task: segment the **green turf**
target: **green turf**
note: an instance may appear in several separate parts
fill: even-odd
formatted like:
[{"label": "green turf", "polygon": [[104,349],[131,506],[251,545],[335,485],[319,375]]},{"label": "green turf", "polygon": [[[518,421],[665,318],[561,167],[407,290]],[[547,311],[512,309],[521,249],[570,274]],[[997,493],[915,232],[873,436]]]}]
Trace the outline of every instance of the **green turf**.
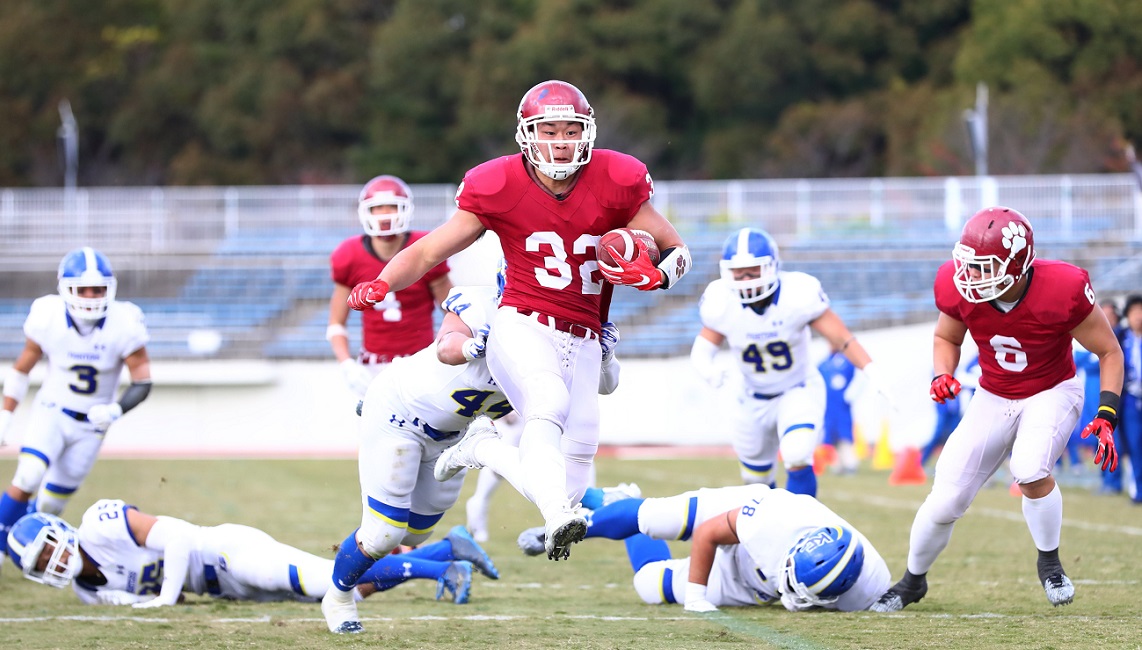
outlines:
[{"label": "green turf", "polygon": [[[952,542],[931,571],[928,598],[897,615],[818,613],[791,614],[776,606],[728,610],[706,617],[687,615],[680,606],[644,606],[630,587],[631,572],[621,543],[593,539],[575,547],[567,563],[524,557],[514,546],[519,530],[541,523],[536,510],[505,484],[496,495],[489,550],[504,576],[496,583],[477,576],[467,606],[434,601],[435,583],[417,580],[361,603],[366,632],[346,639],[327,634],[318,605],[295,603],[233,603],[191,596],[187,605],[156,610],[81,606],[71,592],[52,589],[23,580],[9,563],[0,572],[0,648],[497,648],[942,648],[1138,648],[1142,642],[1142,613],[1137,596],[1142,590],[1142,511],[1121,498],[1096,497],[1084,488],[1065,489],[1065,522],[1061,555],[1078,591],[1074,605],[1052,609],[1035,579],[1035,553],[1020,513],[1020,501],[1001,487],[984,491],[957,528]],[[102,460],[64,515],[73,523],[96,498],[121,497],[148,512],[177,516],[205,525],[236,521],[262,528],[282,541],[326,557],[359,519],[359,496],[355,461],[180,461]],[[889,487],[884,473],[867,471],[852,477],[823,476],[820,497],[867,535],[888,562],[895,578],[902,572],[912,518],[928,487]],[[599,484],[636,481],[648,496],[670,495],[695,487],[736,484],[738,471],[731,459],[669,460],[599,460]],[[439,531],[462,522],[462,506],[443,518]],[[0,461],[0,475],[10,477],[15,463]],[[675,554],[686,554],[685,545],[675,543]]]}]

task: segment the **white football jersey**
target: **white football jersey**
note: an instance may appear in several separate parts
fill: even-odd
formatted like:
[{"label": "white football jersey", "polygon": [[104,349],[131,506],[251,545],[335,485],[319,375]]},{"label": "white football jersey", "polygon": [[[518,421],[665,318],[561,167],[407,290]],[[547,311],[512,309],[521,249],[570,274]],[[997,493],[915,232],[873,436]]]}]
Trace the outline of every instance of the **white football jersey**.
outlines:
[{"label": "white football jersey", "polygon": [[[389,403],[395,409],[401,409],[408,420],[419,419],[438,431],[451,432],[463,430],[472,419],[485,412],[495,420],[511,411],[511,406],[489,372],[485,359],[481,358],[455,366],[440,362],[436,357],[436,345],[432,345],[409,357],[395,359],[385,373],[399,378],[399,395]],[[458,315],[474,332],[491,321],[497,308],[497,288],[491,286],[453,287],[444,303],[444,308]]]},{"label": "white football jersey", "polygon": [[[147,597],[138,600],[147,600],[159,594],[163,579],[163,552],[146,548],[134,537],[128,526],[126,511],[135,508],[120,500],[102,499],[93,504],[84,514],[78,531],[80,547],[99,568],[106,580],[106,584],[97,584],[78,577],[73,582],[73,589],[85,604],[102,604],[99,594],[106,591],[121,592]],[[192,561],[190,574],[196,573],[193,567],[198,566],[198,586],[203,586],[201,563]],[[193,585],[188,578],[187,586]]]},{"label": "white football jersey", "polygon": [[763,599],[779,599],[778,587],[782,568],[790,551],[805,534],[821,527],[837,525],[845,526],[862,542],[864,559],[860,576],[854,586],[825,608],[843,611],[858,611],[868,609],[891,585],[890,571],[883,559],[869,541],[847,522],[815,498],[775,489],[760,495],[742,508],[737,519],[737,533],[740,543],[734,553],[734,559],[739,566],[737,573],[745,579],[750,588],[756,590]]},{"label": "white football jersey", "polygon": [[37,344],[43,351],[49,369],[37,397],[40,402],[54,403],[61,407],[85,414],[94,404],[106,404],[115,400],[125,358],[147,344],[149,337],[142,312],[133,302],[111,301],[102,323],[87,335],[81,335],[74,325],[61,296],[53,293],[34,300],[24,326],[25,336]]},{"label": "white football jersey", "polygon": [[742,303],[737,295],[721,278],[711,282],[703,294],[699,308],[702,325],[723,335],[744,378],[746,391],[765,395],[777,395],[806,382],[811,373],[818,373],[810,354],[811,333],[808,325],[829,309],[829,301],[818,280],[812,276],[798,272],[779,272],[780,285],[769,306],[761,315]]}]

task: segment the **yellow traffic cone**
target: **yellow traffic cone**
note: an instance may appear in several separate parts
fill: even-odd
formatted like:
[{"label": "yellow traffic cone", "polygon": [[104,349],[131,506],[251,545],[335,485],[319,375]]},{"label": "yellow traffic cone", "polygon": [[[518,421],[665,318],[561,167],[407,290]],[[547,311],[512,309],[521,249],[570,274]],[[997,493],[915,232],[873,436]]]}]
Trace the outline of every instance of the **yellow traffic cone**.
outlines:
[{"label": "yellow traffic cone", "polygon": [[894,468],[895,464],[895,457],[889,445],[889,430],[887,421],[882,420],[880,436],[875,447],[872,462],[872,468],[875,470],[890,470]]}]

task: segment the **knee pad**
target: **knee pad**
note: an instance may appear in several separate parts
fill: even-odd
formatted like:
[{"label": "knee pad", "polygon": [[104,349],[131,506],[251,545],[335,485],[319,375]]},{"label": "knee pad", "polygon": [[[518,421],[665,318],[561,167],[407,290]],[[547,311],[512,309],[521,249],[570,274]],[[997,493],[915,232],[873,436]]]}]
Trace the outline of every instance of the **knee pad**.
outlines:
[{"label": "knee pad", "polygon": [[683,538],[688,531],[688,523],[692,521],[696,513],[698,491],[692,491],[671,497],[646,499],[640,507],[638,514],[638,525],[640,532],[655,539],[674,540]]},{"label": "knee pad", "polygon": [[786,468],[812,465],[814,452],[818,444],[819,433],[817,429],[811,426],[793,428],[782,436],[779,448]]},{"label": "knee pad", "polygon": [[673,594],[673,572],[668,567],[668,561],[656,561],[645,565],[635,573],[633,580],[633,588],[646,604],[661,604],[665,602],[676,602],[672,600],[666,600],[667,594]]},{"label": "knee pad", "polygon": [[538,419],[549,420],[561,427],[566,422],[570,407],[570,394],[567,386],[559,376],[551,373],[536,373],[524,379],[527,383],[525,388],[526,412],[529,420]]},{"label": "knee pad", "polygon": [[12,484],[19,489],[30,494],[36,493],[48,468],[48,464],[38,455],[27,453],[22,453],[19,458],[17,467]]},{"label": "knee pad", "polygon": [[406,537],[408,532],[407,522],[400,522],[388,519],[383,519],[370,512],[363,519],[357,535],[357,539],[365,553],[375,558],[383,557],[399,546]]},{"label": "knee pad", "polygon": [[1049,468],[1044,468],[1037,458],[1018,457],[1012,454],[1009,464],[1009,468],[1015,481],[1020,484],[1027,484],[1047,477],[1050,473]]},{"label": "knee pad", "polygon": [[974,495],[958,494],[949,489],[941,489],[936,485],[920,508],[927,511],[928,518],[935,524],[951,524],[963,516],[970,504]]}]

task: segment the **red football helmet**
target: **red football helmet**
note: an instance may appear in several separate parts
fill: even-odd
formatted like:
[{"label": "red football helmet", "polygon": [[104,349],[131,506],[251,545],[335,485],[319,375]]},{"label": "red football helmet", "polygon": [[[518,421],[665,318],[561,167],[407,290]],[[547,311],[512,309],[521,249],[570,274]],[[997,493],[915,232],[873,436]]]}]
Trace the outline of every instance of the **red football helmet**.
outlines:
[{"label": "red football helmet", "polygon": [[[596,132],[593,110],[582,92],[571,84],[556,79],[537,84],[522,97],[517,113],[517,127],[516,140],[528,161],[535,166],[538,171],[555,180],[564,180],[589,161]],[[539,123],[576,121],[583,125],[578,139],[556,140],[540,139],[536,128]],[[551,145],[555,144],[574,145],[574,152],[569,162],[555,163],[556,156]]]},{"label": "red football helmet", "polygon": [[974,303],[986,302],[997,298],[1019,281],[1031,266],[1035,257],[1033,231],[1030,223],[1026,217],[1014,209],[998,206],[981,210],[968,220],[964,227],[959,241],[953,250],[954,272],[954,283],[965,300]]},{"label": "red football helmet", "polygon": [[[359,195],[358,213],[359,219],[367,234],[373,236],[384,236],[395,235],[409,231],[413,210],[412,194],[408,185],[399,178],[389,175],[382,175],[374,178],[364,185]],[[377,206],[395,206],[397,211],[374,214],[371,209]],[[384,227],[385,221],[389,221],[389,227]]]}]

